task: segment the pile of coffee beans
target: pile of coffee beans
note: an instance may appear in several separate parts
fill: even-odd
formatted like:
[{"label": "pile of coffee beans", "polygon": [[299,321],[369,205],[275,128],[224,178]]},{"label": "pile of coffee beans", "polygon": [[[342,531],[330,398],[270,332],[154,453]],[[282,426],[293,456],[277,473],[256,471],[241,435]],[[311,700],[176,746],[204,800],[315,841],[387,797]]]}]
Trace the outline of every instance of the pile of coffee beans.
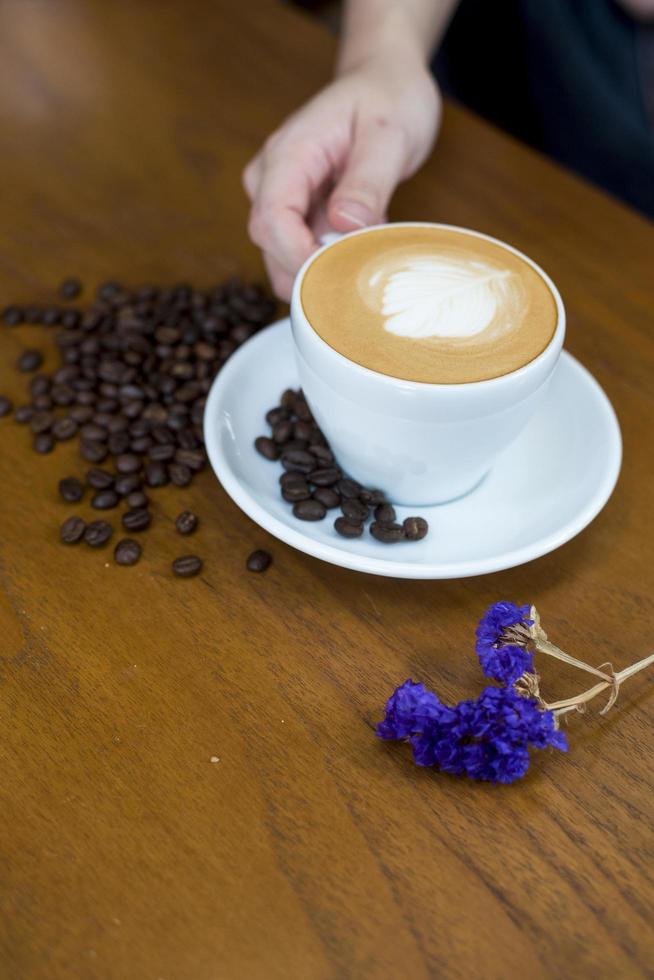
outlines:
[{"label": "pile of coffee beans", "polygon": [[[63,476],[58,492],[65,503],[77,504],[89,491],[91,508],[104,512],[125,505],[120,524],[131,535],[118,541],[113,554],[117,564],[134,565],[141,556],[141,545],[130,536],[144,532],[152,522],[149,492],[169,484],[187,488],[207,463],[202,427],[206,397],[216,373],[238,346],[275,317],[276,305],[261,287],[233,278],[208,290],[199,290],[182,283],[170,288],[148,285],[133,289],[112,281],[102,284],[89,305],[8,305],[0,315],[3,324],[13,328],[26,323],[52,328],[60,362],[54,373],[38,373],[43,363],[43,351],[26,348],[17,360],[17,370],[32,374],[27,403],[14,408],[9,399],[0,395],[0,416],[9,415],[30,430],[34,452],[50,453],[59,442],[77,438],[80,458],[88,465],[84,478]],[[84,542],[93,549],[108,544],[115,529],[106,519],[87,522],[74,515],[62,523],[59,539],[68,545]],[[173,562],[173,573],[182,577],[197,575],[202,568],[202,560],[194,555],[182,555]],[[67,303],[83,294],[81,281],[68,277],[58,288],[59,298]],[[178,516],[175,527],[180,534],[191,534],[197,526],[197,517],[187,510]]]},{"label": "pile of coffee beans", "polygon": [[279,404],[270,409],[265,416],[271,430],[270,434],[257,437],[254,444],[257,451],[269,461],[281,460],[285,472],[279,477],[281,497],[293,506],[293,514],[302,521],[321,521],[329,511],[340,507],[341,515],[334,520],[335,532],[346,538],[362,537],[365,524],[372,518],[369,529],[374,539],[387,544],[420,540],[428,534],[428,523],[423,517],[407,517],[402,524],[397,522],[395,510],[381,491],[366,488],[343,473],[334,457],[322,432],[317,425],[301,390],[286,389]]}]

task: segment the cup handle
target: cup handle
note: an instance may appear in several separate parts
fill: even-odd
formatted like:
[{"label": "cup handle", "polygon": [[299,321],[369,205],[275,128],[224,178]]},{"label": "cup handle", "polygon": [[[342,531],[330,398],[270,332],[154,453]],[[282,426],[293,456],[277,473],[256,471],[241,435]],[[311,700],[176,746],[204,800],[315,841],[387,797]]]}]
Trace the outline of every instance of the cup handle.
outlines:
[{"label": "cup handle", "polygon": [[337,241],[343,237],[343,233],[331,232],[327,232],[319,237],[319,244],[322,246],[330,245]]}]

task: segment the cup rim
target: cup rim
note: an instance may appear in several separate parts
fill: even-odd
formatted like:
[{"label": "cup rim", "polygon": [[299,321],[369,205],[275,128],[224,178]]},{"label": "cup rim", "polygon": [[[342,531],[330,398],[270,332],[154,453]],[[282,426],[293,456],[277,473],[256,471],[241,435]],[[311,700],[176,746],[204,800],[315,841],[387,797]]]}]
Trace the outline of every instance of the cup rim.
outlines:
[{"label": "cup rim", "polygon": [[[518,381],[527,374],[536,370],[549,357],[555,348],[562,349],[566,326],[566,313],[561,296],[552,279],[535,261],[515,247],[493,236],[461,226],[440,222],[418,221],[398,221],[373,225],[342,234],[335,240],[326,242],[307,258],[296,275],[293,285],[291,299],[291,323],[295,310],[299,311],[314,340],[333,356],[364,377],[375,379],[383,379],[388,383],[394,383],[410,390],[420,391],[437,389],[455,391],[463,388],[477,390],[506,383],[509,379]],[[464,233],[493,243],[514,254],[531,266],[546,284],[554,300],[557,312],[557,323],[551,339],[546,346],[535,358],[511,372],[491,378],[468,382],[425,382],[399,378],[367,367],[348,358],[325,341],[312,326],[303,307],[300,296],[302,282],[307,271],[318,256],[344,239],[390,227],[424,227],[441,228]]]}]

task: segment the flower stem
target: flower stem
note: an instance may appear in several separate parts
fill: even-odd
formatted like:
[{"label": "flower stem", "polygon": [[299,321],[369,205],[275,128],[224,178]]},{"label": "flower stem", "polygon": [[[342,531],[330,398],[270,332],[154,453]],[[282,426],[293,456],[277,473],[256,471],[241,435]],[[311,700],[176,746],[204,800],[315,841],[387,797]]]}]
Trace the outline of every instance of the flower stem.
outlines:
[{"label": "flower stem", "polygon": [[549,641],[544,634],[540,636],[541,630],[535,639],[535,647],[536,651],[552,656],[570,665],[590,673],[601,678],[609,685],[613,683],[612,676],[566,653]]},{"label": "flower stem", "polygon": [[578,708],[609,688],[613,688],[612,694],[607,704],[599,714],[605,714],[614,704],[623,681],[654,663],[654,652],[647,657],[615,674],[607,680],[602,682],[574,697],[547,704],[545,709],[552,710],[557,716]]}]

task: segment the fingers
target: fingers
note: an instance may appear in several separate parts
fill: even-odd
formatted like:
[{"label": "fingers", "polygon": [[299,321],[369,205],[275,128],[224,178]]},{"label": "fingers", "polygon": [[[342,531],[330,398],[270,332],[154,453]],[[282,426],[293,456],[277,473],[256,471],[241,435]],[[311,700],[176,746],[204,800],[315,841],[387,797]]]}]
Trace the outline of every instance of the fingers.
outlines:
[{"label": "fingers", "polygon": [[290,274],[284,267],[280,265],[272,255],[264,252],[263,256],[265,267],[275,295],[284,302],[290,301],[294,279],[294,275]]},{"label": "fingers", "polygon": [[330,197],[327,214],[331,225],[338,231],[346,231],[383,222],[387,207],[393,192],[404,175],[407,163],[407,150],[405,134],[400,127],[388,125],[384,119],[379,118],[356,125],[353,145],[343,173]]},{"label": "fingers", "polygon": [[[272,265],[277,271],[277,281],[283,284],[282,289],[287,290],[287,278],[293,276],[318,244],[308,224],[314,193],[324,181],[330,166],[324,154],[311,145],[289,144],[278,140],[272,148],[267,149],[246,168],[243,177],[244,186],[253,203],[248,225],[250,237],[267,255]],[[282,280],[282,271],[287,275]]]}]

